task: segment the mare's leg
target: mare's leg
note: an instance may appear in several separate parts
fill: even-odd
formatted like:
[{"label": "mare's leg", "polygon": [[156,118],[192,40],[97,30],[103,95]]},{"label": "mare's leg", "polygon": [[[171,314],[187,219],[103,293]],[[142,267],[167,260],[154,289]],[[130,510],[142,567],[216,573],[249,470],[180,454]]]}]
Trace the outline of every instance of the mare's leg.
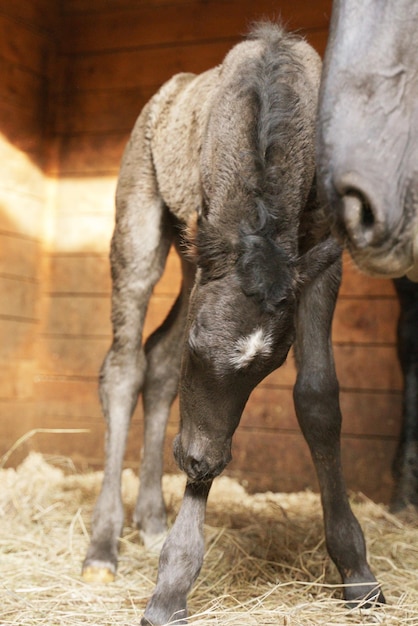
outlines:
[{"label": "mare's leg", "polygon": [[122,465],[130,419],[135,407],[145,374],[146,360],[142,347],[142,331],[148,302],[154,285],[162,273],[171,241],[172,234],[166,209],[158,193],[150,151],[145,136],[145,129],[148,107],[146,107],[137,122],[123,159],[116,196],[116,220],[111,249],[112,289],[112,320],[113,342],[101,368],[99,388],[102,408],[107,423],[106,456],[103,485],[93,513],[91,542],[83,566],[83,577],[87,580],[113,580],[117,565],[118,540],[123,526],[123,507],[121,495],[121,481]]},{"label": "mare's leg", "polygon": [[177,394],[180,369],[181,353],[187,317],[189,297],[194,278],[195,267],[182,258],[183,281],[181,293],[164,323],[146,342],[145,349],[147,360],[147,369],[142,393],[144,408],[144,443],[140,474],[140,487],[133,519],[140,529],[145,545],[159,547],[162,539],[162,535],[166,530],[166,512],[161,487],[161,481],[163,469],[163,447],[166,427],[171,405]]},{"label": "mare's leg", "polygon": [[340,269],[338,261],[302,291],[297,317],[297,338],[295,349],[298,372],[294,393],[295,407],[300,425],[311,452],[320,484],[327,548],[340,573],[345,586],[344,593],[345,599],[351,602],[377,598],[384,601],[375,578],[371,572],[366,557],[366,548],[362,530],[349,505],[341,466],[340,451],[340,438],[341,418],[338,383],[334,366],[331,339],[331,324],[339,283]]},{"label": "mare's leg", "polygon": [[212,481],[201,483],[187,483],[181,507],[175,522],[163,546],[160,557],[157,582],[155,590],[147,605],[144,616],[141,621],[141,626],[161,626],[175,620],[175,624],[185,624],[187,616],[187,596],[200,571],[203,562],[204,552],[204,539],[203,528],[205,517],[207,499]]},{"label": "mare's leg", "polygon": [[418,283],[411,282],[407,277],[394,280],[401,308],[398,324],[398,354],[404,380],[402,427],[401,436],[397,453],[394,461],[395,489],[391,504],[392,511],[399,511],[409,504],[418,505]]}]

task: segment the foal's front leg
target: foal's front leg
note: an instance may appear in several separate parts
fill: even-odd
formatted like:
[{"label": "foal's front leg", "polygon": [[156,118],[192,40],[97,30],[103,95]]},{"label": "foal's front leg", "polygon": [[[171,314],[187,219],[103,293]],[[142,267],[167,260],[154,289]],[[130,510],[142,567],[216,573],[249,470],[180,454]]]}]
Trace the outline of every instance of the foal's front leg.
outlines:
[{"label": "foal's front leg", "polygon": [[204,552],[204,541],[203,528],[205,517],[207,499],[212,481],[198,483],[187,483],[181,507],[175,522],[163,546],[160,557],[157,582],[155,590],[147,605],[144,616],[141,621],[141,626],[160,626],[173,621],[177,624],[187,624],[187,596],[200,571],[203,562]]},{"label": "foal's front leg", "polygon": [[302,291],[297,320],[297,342],[295,348],[298,371],[297,381],[294,390],[295,407],[302,432],[309,445],[319,480],[323,509],[327,549],[338,569],[344,584],[344,598],[354,604],[367,600],[385,601],[378,584],[367,563],[365,542],[361,528],[349,505],[341,466],[340,445],[341,413],[339,403],[339,391],[334,365],[331,341],[331,324],[339,282],[339,267],[336,263]]}]

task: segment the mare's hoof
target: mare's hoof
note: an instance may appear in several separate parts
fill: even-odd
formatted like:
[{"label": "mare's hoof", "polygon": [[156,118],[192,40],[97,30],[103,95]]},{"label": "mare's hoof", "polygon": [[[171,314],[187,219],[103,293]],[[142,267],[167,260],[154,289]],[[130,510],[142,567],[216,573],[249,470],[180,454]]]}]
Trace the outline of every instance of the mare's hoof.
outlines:
[{"label": "mare's hoof", "polygon": [[82,571],[82,578],[85,582],[90,583],[107,583],[114,582],[115,578],[115,571],[111,566],[107,565],[101,565],[98,564],[94,565],[88,565],[84,567]]},{"label": "mare's hoof", "polygon": [[162,547],[168,534],[169,531],[155,534],[147,533],[141,530],[139,532],[142,541],[147,551],[157,554],[161,552]]}]

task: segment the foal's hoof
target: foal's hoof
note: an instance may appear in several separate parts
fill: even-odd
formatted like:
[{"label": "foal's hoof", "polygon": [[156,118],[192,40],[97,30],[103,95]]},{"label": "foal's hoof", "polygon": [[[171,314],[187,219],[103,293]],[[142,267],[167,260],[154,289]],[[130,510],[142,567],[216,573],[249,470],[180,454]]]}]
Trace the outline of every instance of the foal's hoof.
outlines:
[{"label": "foal's hoof", "polygon": [[385,598],[379,586],[377,586],[372,589],[368,585],[369,589],[362,587],[355,589],[355,587],[346,590],[345,597],[347,609],[370,609],[377,606],[386,604]]},{"label": "foal's hoof", "polygon": [[82,578],[85,582],[90,583],[107,583],[114,582],[116,574],[114,570],[110,565],[100,564],[94,564],[92,565],[87,565],[83,567],[82,574]]}]

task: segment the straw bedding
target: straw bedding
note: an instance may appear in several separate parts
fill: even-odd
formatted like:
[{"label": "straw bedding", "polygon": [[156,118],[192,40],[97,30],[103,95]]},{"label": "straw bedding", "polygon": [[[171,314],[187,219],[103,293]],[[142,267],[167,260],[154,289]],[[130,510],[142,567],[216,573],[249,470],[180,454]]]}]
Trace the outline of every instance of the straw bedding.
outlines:
[{"label": "straw bedding", "polygon": [[[353,507],[365,531],[371,565],[384,590],[389,605],[383,608],[347,610],[342,601],[338,574],[326,555],[319,498],[314,493],[248,495],[236,481],[221,476],[215,483],[209,501],[206,529],[207,551],[201,574],[189,599],[190,625],[248,626],[267,625],[298,626],[340,624],[357,624],[418,625],[418,517],[411,511],[401,519],[390,515],[385,507],[373,503],[358,494],[352,497]],[[81,563],[87,547],[91,513],[101,483],[101,473],[77,474],[69,462],[59,459],[47,459],[33,452],[18,468],[0,470],[0,556],[1,568],[0,591],[0,624],[25,626],[132,625],[138,624],[155,582],[158,557],[141,546],[137,530],[129,526],[138,486],[137,478],[127,469],[123,476],[123,492],[127,513],[116,583],[90,585],[82,581],[80,575]],[[183,476],[165,476],[164,490],[171,523],[178,508],[184,486]]]}]

